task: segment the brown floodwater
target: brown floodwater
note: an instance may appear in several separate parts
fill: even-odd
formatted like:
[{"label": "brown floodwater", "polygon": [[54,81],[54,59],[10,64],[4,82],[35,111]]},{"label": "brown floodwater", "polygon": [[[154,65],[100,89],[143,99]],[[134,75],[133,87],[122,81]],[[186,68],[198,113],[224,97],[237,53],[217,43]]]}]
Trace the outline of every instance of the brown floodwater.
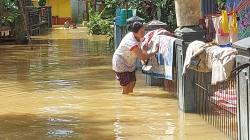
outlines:
[{"label": "brown floodwater", "polygon": [[224,140],[228,139],[216,129],[210,125],[197,114],[184,114],[180,112],[177,106],[177,100],[169,93],[165,91],[160,87],[150,87],[145,85],[145,77],[138,71],[137,73],[138,79],[135,91],[132,95],[122,95],[119,85],[111,69],[111,54],[105,37],[88,36],[86,29],[78,29],[74,30],[54,29],[47,35],[35,37],[32,45],[0,45],[0,52],[0,140]]}]

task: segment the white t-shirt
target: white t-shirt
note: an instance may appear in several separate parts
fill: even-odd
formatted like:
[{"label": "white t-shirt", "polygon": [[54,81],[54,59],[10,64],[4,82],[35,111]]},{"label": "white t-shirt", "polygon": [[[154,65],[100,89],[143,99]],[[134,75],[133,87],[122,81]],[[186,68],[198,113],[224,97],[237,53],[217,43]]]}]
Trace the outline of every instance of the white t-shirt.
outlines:
[{"label": "white t-shirt", "polygon": [[112,65],[112,69],[117,72],[132,72],[134,71],[136,67],[135,64],[137,57],[132,51],[135,47],[139,47],[140,46],[140,42],[136,40],[133,33],[131,32],[129,32],[122,40],[119,46],[116,50],[113,56]]}]

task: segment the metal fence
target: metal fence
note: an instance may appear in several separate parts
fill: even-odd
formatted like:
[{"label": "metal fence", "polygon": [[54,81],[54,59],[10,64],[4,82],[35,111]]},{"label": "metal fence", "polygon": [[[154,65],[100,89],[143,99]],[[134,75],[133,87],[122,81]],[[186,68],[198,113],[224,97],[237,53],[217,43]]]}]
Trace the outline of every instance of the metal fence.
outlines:
[{"label": "metal fence", "polygon": [[231,139],[236,140],[237,140],[238,136],[237,127],[237,104],[236,83],[236,79],[231,77],[228,81],[222,82],[216,85],[211,85],[211,73],[201,73],[197,72],[195,75],[195,79],[196,91],[195,96],[197,113],[199,113],[203,119],[204,119],[221,131]]},{"label": "metal fence", "polygon": [[27,23],[28,29],[31,35],[33,36],[40,35],[40,33],[46,31],[50,26],[51,28],[51,7],[42,7],[36,8],[32,6],[26,6],[25,12],[27,17]]}]

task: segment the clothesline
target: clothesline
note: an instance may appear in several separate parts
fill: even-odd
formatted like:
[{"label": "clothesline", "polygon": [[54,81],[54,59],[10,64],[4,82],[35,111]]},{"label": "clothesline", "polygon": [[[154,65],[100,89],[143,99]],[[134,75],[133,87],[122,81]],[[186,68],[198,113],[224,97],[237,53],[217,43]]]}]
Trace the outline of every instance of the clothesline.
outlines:
[{"label": "clothesline", "polygon": [[[239,4],[240,5],[231,11],[227,13],[229,14],[226,15],[230,16],[234,13],[236,13],[240,11],[249,6],[250,6],[250,0],[246,0],[244,1],[243,1]],[[206,17],[216,18],[221,16],[221,14],[208,14],[210,15],[206,15]]]}]

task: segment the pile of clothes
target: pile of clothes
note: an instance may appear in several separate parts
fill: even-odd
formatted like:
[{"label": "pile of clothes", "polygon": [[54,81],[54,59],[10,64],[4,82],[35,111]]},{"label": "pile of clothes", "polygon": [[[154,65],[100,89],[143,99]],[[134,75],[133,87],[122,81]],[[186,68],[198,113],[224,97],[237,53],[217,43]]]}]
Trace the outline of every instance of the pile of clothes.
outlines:
[{"label": "pile of clothes", "polygon": [[235,64],[235,58],[237,54],[237,50],[235,48],[231,47],[221,47],[213,43],[205,43],[201,41],[195,41],[190,43],[188,47],[186,52],[186,56],[184,64],[183,74],[186,74],[187,69],[192,69],[201,72],[212,72],[211,85],[215,85],[220,82],[226,81],[230,76],[232,71],[233,71]]}]

